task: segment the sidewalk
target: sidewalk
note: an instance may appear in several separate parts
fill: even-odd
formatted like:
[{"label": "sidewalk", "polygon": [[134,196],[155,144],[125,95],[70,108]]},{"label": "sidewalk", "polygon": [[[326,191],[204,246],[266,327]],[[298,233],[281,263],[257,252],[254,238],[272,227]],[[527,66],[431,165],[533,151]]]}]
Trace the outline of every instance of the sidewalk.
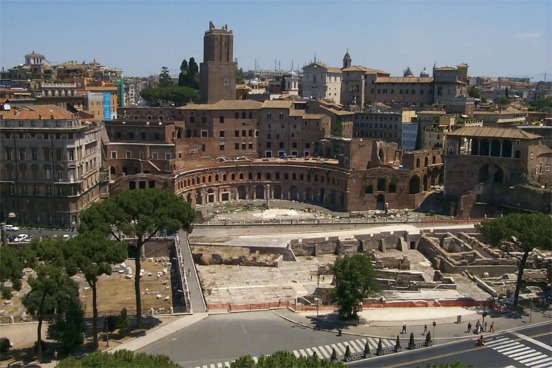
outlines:
[{"label": "sidewalk", "polygon": [[[365,309],[360,312],[360,324],[343,322],[337,317],[337,312],[320,311],[318,318],[316,312],[296,313],[290,310],[275,310],[274,312],[285,319],[309,328],[336,331],[341,328],[344,335],[365,336],[395,339],[398,335],[404,339],[408,339],[412,331],[416,339],[422,339],[425,324],[427,327],[427,331],[431,333],[434,343],[438,344],[462,339],[477,338],[473,331],[478,320],[483,323],[482,308],[441,307],[439,308],[403,308]],[[511,312],[501,314],[491,311],[485,319],[488,326],[487,330],[481,333],[485,335],[491,334],[489,330],[491,323],[494,323],[494,334],[531,325],[546,324],[552,324],[552,308],[543,312],[533,311],[521,315]],[[406,323],[407,330],[406,334],[401,334],[403,323]],[[469,321],[472,326],[472,330],[469,334],[466,328]],[[462,323],[457,323],[459,315]]]}]

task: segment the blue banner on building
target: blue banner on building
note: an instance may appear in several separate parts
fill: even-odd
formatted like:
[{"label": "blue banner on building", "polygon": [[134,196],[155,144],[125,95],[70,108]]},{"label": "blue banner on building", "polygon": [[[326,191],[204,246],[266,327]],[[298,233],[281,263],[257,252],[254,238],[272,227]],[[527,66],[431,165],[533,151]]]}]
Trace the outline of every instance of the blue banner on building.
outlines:
[{"label": "blue banner on building", "polygon": [[103,92],[103,111],[104,115],[103,119],[106,120],[111,120],[111,116],[110,99],[110,92]]}]

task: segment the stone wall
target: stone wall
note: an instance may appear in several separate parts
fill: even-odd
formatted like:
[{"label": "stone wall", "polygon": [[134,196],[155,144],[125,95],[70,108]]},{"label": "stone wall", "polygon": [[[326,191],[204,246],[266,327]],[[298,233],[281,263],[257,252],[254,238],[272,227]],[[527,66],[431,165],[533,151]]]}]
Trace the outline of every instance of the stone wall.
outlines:
[{"label": "stone wall", "polygon": [[248,248],[240,247],[208,246],[192,246],[192,255],[195,263],[201,265],[211,265],[215,264],[222,265],[235,265],[248,266],[271,267],[278,267],[283,260],[283,256],[280,254],[263,254],[259,252],[251,252]]}]

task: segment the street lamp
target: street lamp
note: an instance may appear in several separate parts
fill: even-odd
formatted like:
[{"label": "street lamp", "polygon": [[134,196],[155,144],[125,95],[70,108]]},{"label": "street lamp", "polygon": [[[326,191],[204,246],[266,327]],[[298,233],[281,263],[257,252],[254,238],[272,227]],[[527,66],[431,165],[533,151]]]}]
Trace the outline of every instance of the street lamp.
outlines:
[{"label": "street lamp", "polygon": [[317,311],[317,319],[319,316],[319,306],[320,300],[319,298],[315,298],[316,307]]}]

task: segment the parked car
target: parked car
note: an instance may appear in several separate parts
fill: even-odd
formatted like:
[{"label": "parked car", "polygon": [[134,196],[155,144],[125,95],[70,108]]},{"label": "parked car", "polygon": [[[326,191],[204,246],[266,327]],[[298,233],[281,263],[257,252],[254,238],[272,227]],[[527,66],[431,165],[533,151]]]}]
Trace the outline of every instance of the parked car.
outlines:
[{"label": "parked car", "polygon": [[5,227],[6,231],[19,231],[19,227],[15,226],[16,225],[6,224]]},{"label": "parked car", "polygon": [[31,239],[30,235],[26,234],[20,234],[15,237],[14,242],[29,242]]}]

